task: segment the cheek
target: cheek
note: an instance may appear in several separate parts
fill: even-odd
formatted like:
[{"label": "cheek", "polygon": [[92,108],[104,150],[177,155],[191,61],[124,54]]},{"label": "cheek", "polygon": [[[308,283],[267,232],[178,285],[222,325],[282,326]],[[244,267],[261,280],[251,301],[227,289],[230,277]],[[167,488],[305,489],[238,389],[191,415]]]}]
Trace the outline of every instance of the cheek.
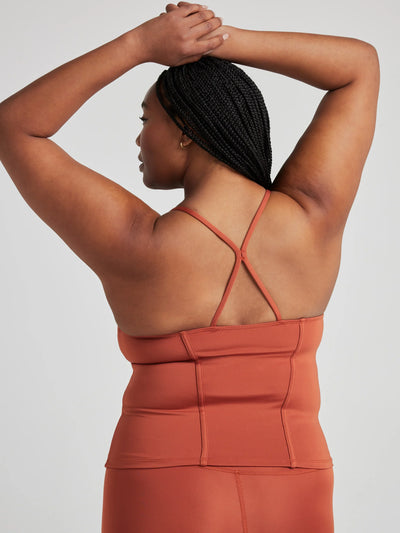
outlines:
[{"label": "cheek", "polygon": [[151,131],[149,132],[145,125],[143,128],[140,137],[140,151],[142,155],[143,159],[148,157],[148,155],[152,150],[152,140]]},{"label": "cheek", "polygon": [[176,142],[169,129],[162,125],[158,125],[153,124],[152,127],[146,125],[143,129],[141,136],[140,146],[143,160],[146,166],[153,168],[161,168],[169,166],[173,159],[176,148]]}]

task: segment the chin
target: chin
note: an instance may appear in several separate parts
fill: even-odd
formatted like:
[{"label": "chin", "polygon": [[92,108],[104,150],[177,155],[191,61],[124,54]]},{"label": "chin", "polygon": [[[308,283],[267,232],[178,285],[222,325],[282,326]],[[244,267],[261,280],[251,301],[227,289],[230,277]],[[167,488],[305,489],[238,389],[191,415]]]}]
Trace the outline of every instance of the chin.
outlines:
[{"label": "chin", "polygon": [[183,188],[183,185],[179,183],[173,182],[167,183],[163,183],[155,181],[147,180],[143,177],[143,182],[146,187],[152,189],[167,190],[171,190],[179,188]]},{"label": "chin", "polygon": [[173,186],[169,186],[162,184],[153,184],[149,185],[145,184],[148,188],[152,189],[161,190],[172,190],[177,188],[179,187]]},{"label": "chin", "polygon": [[165,187],[158,183],[154,182],[149,182],[144,179],[143,178],[143,182],[144,184],[147,188],[155,190],[160,189],[165,189]]}]

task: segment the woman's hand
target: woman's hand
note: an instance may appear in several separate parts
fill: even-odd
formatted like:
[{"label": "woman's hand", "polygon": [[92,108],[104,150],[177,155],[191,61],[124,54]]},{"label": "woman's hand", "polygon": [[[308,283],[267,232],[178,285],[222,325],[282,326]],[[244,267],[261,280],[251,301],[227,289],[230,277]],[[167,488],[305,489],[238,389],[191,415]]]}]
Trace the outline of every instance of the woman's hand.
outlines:
[{"label": "woman's hand", "polygon": [[[222,20],[214,15],[213,11],[204,8],[199,4],[192,4],[180,1],[179,6],[168,4],[166,8],[167,12],[145,22],[136,28],[140,44],[144,48],[140,51],[144,62],[153,62],[169,66],[176,66],[199,60],[203,55],[214,50],[224,43],[223,34],[215,35],[215,31],[222,25]],[[207,38],[207,34],[213,32],[212,38]]]},{"label": "woman's hand", "polygon": [[[200,42],[213,37],[222,35],[228,33],[229,37],[229,41],[224,41],[225,44],[205,53],[215,57],[231,60],[232,48],[233,45],[232,40],[235,41],[234,37],[235,29],[233,26],[221,25],[221,26],[212,31],[199,39]],[[169,12],[183,5],[192,5],[188,2],[180,1],[177,5],[171,4],[166,5],[166,12]]]}]

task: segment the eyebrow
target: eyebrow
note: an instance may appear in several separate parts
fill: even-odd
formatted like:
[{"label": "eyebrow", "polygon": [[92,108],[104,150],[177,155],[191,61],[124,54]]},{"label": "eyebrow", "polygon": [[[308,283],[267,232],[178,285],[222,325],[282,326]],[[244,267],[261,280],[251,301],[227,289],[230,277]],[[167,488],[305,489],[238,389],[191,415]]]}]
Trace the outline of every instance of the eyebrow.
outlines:
[{"label": "eyebrow", "polygon": [[141,104],[141,105],[143,108],[147,108],[148,107],[147,103],[143,101]]}]

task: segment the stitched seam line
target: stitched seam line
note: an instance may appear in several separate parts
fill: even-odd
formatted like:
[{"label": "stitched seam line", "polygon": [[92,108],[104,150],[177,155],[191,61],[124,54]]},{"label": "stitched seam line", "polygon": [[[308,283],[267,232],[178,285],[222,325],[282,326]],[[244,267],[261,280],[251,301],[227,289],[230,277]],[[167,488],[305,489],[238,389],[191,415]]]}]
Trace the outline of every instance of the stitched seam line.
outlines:
[{"label": "stitched seam line", "polygon": [[245,506],[244,502],[243,489],[241,484],[240,475],[237,470],[236,472],[235,470],[235,476],[237,491],[238,493],[241,512],[241,516],[243,533],[248,533],[247,519],[246,516]]},{"label": "stitched seam line", "polygon": [[[306,467],[295,467],[297,468],[286,467],[288,472],[273,472],[273,466],[269,467],[272,470],[268,471],[260,471],[258,472],[254,470],[249,472],[241,470],[229,469],[223,467],[219,467],[208,465],[203,468],[214,471],[218,471],[229,474],[236,473],[240,474],[242,476],[253,476],[257,475],[266,476],[272,476],[301,475],[333,469],[333,466],[326,467],[322,468],[315,468],[309,467],[306,472],[305,470],[297,471],[297,469],[301,469]],[[262,470],[263,467],[259,467]],[[253,467],[255,469],[258,467]]]},{"label": "stitched seam line", "polygon": [[301,320],[299,323],[299,333],[297,346],[295,348],[290,357],[290,373],[288,387],[286,396],[282,404],[281,409],[281,416],[283,429],[287,447],[289,456],[290,467],[296,467],[296,460],[295,456],[292,442],[290,438],[289,431],[287,424],[286,417],[286,413],[284,410],[285,406],[288,402],[289,396],[292,391],[293,387],[295,372],[295,362],[294,358],[296,353],[299,349],[301,345],[303,337],[303,323]]},{"label": "stitched seam line", "polygon": [[181,337],[189,357],[194,361],[195,367],[196,384],[198,403],[199,417],[200,427],[201,447],[200,460],[199,464],[203,466],[207,464],[208,449],[207,434],[205,412],[204,398],[201,375],[201,366],[200,361],[191,346],[188,337],[185,332],[181,332]]}]

